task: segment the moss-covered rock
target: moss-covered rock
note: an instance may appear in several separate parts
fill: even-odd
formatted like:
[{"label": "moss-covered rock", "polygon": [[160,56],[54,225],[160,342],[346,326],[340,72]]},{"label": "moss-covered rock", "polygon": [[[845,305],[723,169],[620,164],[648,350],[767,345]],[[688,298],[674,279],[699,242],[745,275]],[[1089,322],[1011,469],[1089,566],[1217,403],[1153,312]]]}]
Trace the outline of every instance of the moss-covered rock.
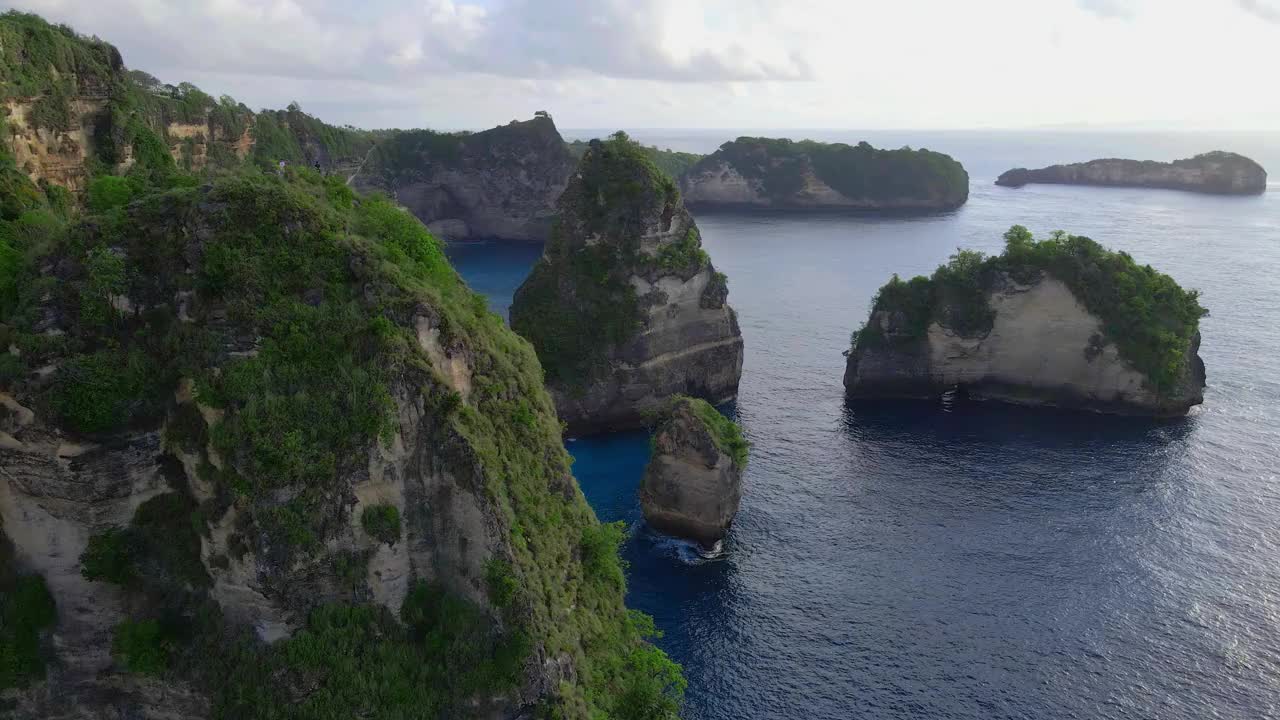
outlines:
[{"label": "moss-covered rock", "polygon": [[620,133],[607,141],[594,141],[557,205],[559,213],[544,255],[516,293],[511,308],[511,326],[536,347],[559,413],[571,432],[580,433],[639,426],[671,396],[684,393],[720,404],[735,398],[742,364],[742,341],[734,311],[727,304],[727,281],[710,262],[693,218],[684,207],[674,181],[653,164],[640,146]]},{"label": "moss-covered rock", "polygon": [[659,532],[694,541],[706,547],[712,547],[725,536],[738,510],[741,496],[741,476],[747,461],[748,444],[737,425],[703,400],[681,396],[672,400],[660,415],[653,435],[651,455],[639,492],[642,510],[648,524]]},{"label": "moss-covered rock", "polygon": [[935,397],[956,388],[972,397],[1142,415],[1181,415],[1203,399],[1204,367],[1199,357],[1199,319],[1206,314],[1195,291],[1182,290],[1172,278],[1137,263],[1126,253],[1107,250],[1088,238],[1059,233],[1037,242],[1024,227],[1016,226],[1006,233],[1006,251],[992,258],[973,251],[961,251],[931,276],[902,281],[895,276],[875,295],[869,320],[853,337],[844,382],[850,397]]},{"label": "moss-covered rock", "polygon": [[693,207],[761,207],[785,209],[834,209],[916,211],[954,210],[968,199],[969,177],[961,164],[945,154],[922,149],[881,150],[863,142],[856,145],[751,137],[741,137],[722,146],[690,168],[680,181],[686,201]]}]

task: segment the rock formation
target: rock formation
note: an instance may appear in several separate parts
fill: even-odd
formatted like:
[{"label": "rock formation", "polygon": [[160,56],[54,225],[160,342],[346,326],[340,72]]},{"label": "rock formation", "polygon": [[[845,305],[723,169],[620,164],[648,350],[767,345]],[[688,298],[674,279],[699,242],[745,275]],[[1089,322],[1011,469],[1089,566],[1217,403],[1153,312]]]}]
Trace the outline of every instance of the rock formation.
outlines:
[{"label": "rock formation", "polygon": [[399,132],[382,141],[356,176],[354,185],[359,188],[376,188],[390,193],[438,235],[450,240],[491,238],[543,241],[548,237],[556,200],[564,190],[575,164],[551,117],[541,113],[529,121],[511,123],[482,132],[452,134],[421,130]]},{"label": "rock formation", "polygon": [[672,395],[685,394],[720,404],[736,397],[744,352],[736,315],[727,303],[727,278],[716,271],[702,247],[697,225],[682,203],[674,182],[647,159],[640,147],[620,133],[607,142],[593,141],[557,206],[559,213],[543,257],[516,293],[510,310],[511,326],[536,348],[561,419],[574,434],[638,427]]},{"label": "rock formation", "polygon": [[[0,570],[0,610],[24,624],[0,626],[0,706],[14,718],[435,717],[623,716],[619,702],[654,717],[670,717],[678,705],[679,670],[641,639],[624,606],[617,530],[598,524],[573,478],[536,356],[457,278],[437,243],[417,221],[386,200],[354,197],[339,177],[245,174],[153,193],[108,217],[87,215],[63,237],[46,222],[40,248],[20,246],[20,264],[0,269],[18,276],[16,296],[0,297]],[[26,225],[0,218],[0,237],[21,242]]]},{"label": "rock formation", "polygon": [[831,209],[910,211],[934,211],[958,208],[967,200],[969,188],[968,175],[961,164],[947,155],[922,149],[878,150],[863,141],[856,146],[763,138],[742,137],[728,143],[690,168],[680,181],[686,202],[692,207],[757,207],[791,209]]},{"label": "rock formation", "polygon": [[1128,255],[1107,251],[1087,238],[1062,235],[1036,243],[1024,229],[1016,226],[1006,236],[1010,243],[1004,255],[985,259],[976,253],[961,253],[931,277],[902,281],[896,277],[878,293],[868,322],[855,334],[843,381],[850,398],[936,398],[953,389],[972,398],[1137,415],[1180,416],[1202,401],[1206,373],[1199,357],[1198,319],[1204,314],[1195,291],[1183,291],[1170,277],[1136,265]]},{"label": "rock formation", "polygon": [[1256,161],[1235,153],[1215,151],[1167,163],[1118,159],[1102,159],[1081,163],[1058,165],[1032,170],[1021,168],[1005,171],[996,181],[997,186],[1020,187],[1029,183],[1160,188],[1214,194],[1244,195],[1265,193],[1267,173]]},{"label": "rock formation", "polygon": [[703,400],[678,396],[662,414],[653,439],[651,456],[639,492],[642,510],[648,524],[659,532],[694,541],[705,547],[712,547],[725,536],[738,510],[741,496],[741,476],[746,464],[747,444],[736,425]]}]

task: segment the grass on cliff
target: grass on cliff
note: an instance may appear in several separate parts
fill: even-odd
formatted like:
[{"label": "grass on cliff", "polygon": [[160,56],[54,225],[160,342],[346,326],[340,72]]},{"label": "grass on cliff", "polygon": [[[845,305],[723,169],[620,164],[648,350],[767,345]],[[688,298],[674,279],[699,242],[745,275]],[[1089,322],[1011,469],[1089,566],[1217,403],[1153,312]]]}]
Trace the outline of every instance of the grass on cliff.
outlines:
[{"label": "grass on cliff", "polygon": [[[1101,319],[1106,337],[1116,344],[1122,357],[1145,377],[1158,393],[1173,390],[1185,375],[1187,350],[1202,317],[1209,313],[1199,303],[1199,291],[1182,289],[1170,276],[1158,272],[1149,265],[1140,266],[1125,252],[1108,250],[1089,238],[1058,232],[1037,242],[1025,227],[1015,226],[1005,233],[1006,249],[1001,255],[988,257],[974,251],[960,251],[928,278],[920,276],[904,282],[896,276],[878,291],[872,309],[899,312],[906,318],[899,337],[910,340],[923,338],[934,321],[968,336],[990,331],[995,316],[986,299],[1000,276],[1006,275],[1018,282],[1030,283],[1044,272],[1064,283],[1089,312]],[[866,348],[886,341],[879,327],[868,325],[854,335],[854,344]]]},{"label": "grass on cliff", "polygon": [[[655,146],[641,146],[644,152],[656,167],[671,177],[678,179],[691,167],[705,156],[698,154],[665,149],[661,149]],[[580,140],[565,143],[570,152],[579,161],[585,154],[590,145],[590,141]]]},{"label": "grass on cliff", "polygon": [[[6,320],[20,348],[14,391],[42,417],[59,419],[65,430],[104,439],[119,431],[172,425],[165,442],[199,454],[202,479],[213,486],[215,499],[199,506],[180,487],[141,506],[131,524],[93,536],[83,559],[84,574],[148,599],[117,633],[117,656],[125,669],[195,679],[214,695],[215,716],[275,718],[400,717],[411,708],[454,708],[472,693],[502,697],[516,688],[511,668],[522,668],[533,647],[572,663],[577,678],[554,691],[547,712],[565,717],[673,718],[685,686],[678,667],[648,642],[653,623],[623,607],[624,575],[617,553],[621,531],[598,523],[573,480],[536,355],[459,278],[422,224],[383,197],[356,198],[340,179],[292,169],[282,177],[249,171],[218,177],[205,189],[183,182],[145,183],[119,197],[103,188],[101,204],[42,247],[24,272],[55,265],[65,270],[57,283],[31,275]],[[442,588],[426,593],[427,621],[398,619],[369,604],[362,558],[334,556],[325,547],[350,522],[348,478],[357,477],[371,448],[397,432],[392,392],[422,398],[424,442],[491,508],[501,541],[497,562],[485,569],[491,604],[460,610],[461,597]],[[209,584],[198,537],[233,502],[240,512],[229,552],[252,553],[282,569],[268,588],[275,600],[310,612],[306,627],[288,643],[267,648],[250,641],[229,643],[235,629],[214,622],[206,635],[176,631],[196,618]],[[425,314],[439,331],[441,347],[465,349],[472,375],[472,391],[463,399],[417,344],[415,318]],[[222,416],[212,427],[173,400],[179,378],[194,378],[198,400]],[[307,593],[307,583],[334,573],[341,581],[328,597]],[[38,383],[30,371],[51,364],[59,367],[53,383]],[[298,686],[314,688],[316,702],[290,702]],[[48,317],[67,333],[54,337],[37,330]],[[209,558],[216,570],[235,558]]]},{"label": "grass on cliff", "polygon": [[673,404],[684,404],[706,427],[717,447],[729,456],[738,469],[746,469],[750,444],[742,434],[741,428],[738,424],[721,413],[709,403],[702,399],[679,395],[672,399]]},{"label": "grass on cliff", "polygon": [[24,687],[43,678],[48,654],[44,634],[56,622],[57,614],[54,600],[41,575],[22,572],[16,567],[11,543],[0,526],[0,691]]}]

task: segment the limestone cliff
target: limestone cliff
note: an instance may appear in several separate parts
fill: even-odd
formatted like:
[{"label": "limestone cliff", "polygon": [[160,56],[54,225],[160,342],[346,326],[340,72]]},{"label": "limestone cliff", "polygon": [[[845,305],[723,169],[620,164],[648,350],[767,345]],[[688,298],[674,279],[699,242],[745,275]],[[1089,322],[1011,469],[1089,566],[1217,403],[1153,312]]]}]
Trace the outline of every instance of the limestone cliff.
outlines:
[{"label": "limestone cliff", "polygon": [[894,279],[878,293],[868,323],[855,335],[843,381],[850,398],[935,398],[955,389],[971,398],[1129,414],[1178,417],[1203,400],[1204,366],[1197,353],[1199,346],[1198,320],[1204,313],[1194,292],[1183,291],[1168,277],[1138,266],[1126,254],[1109,252],[1086,238],[1062,235],[1036,243],[1022,228],[1013,228],[1005,255],[985,259],[974,253],[961,253],[930,278]]},{"label": "limestone cliff", "polygon": [[1266,192],[1267,172],[1255,161],[1235,153],[1215,151],[1167,163],[1118,159],[1102,159],[1081,163],[1058,165],[1032,170],[1021,168],[1005,171],[996,181],[997,186],[1020,187],[1028,183],[1161,188],[1213,194],[1246,195]]},{"label": "limestone cliff", "polygon": [[[0,303],[0,607],[51,620],[24,637],[21,676],[0,675],[0,705],[17,718],[244,718],[620,716],[620,702],[654,717],[673,717],[683,683],[676,668],[642,639],[624,607],[617,528],[599,525],[575,483],[536,357],[459,279],[420,223],[385,200],[356,198],[340,178],[288,173],[285,177],[245,175],[149,195],[20,249],[18,295]],[[48,587],[49,603],[13,579]],[[0,236],[21,241],[24,226],[3,226]]]},{"label": "limestone cliff", "polygon": [[85,191],[91,175],[105,171],[124,172],[134,167],[166,171],[171,166],[194,172],[208,167],[231,168],[251,159],[264,167],[275,167],[280,160],[309,166],[319,163],[324,170],[353,172],[375,142],[373,133],[327,125],[291,105],[287,110],[256,113],[230,97],[213,98],[191,84],[167,85],[144,72],[127,70],[116,47],[98,39],[80,36],[64,26],[55,26],[34,15],[11,12],[0,15],[0,99],[3,103],[3,140],[17,167],[34,182],[56,185],[77,194]]},{"label": "limestone cliff", "polygon": [[512,328],[531,341],[540,356],[559,415],[572,434],[638,427],[671,396],[682,393],[720,404],[736,397],[744,350],[735,312],[727,303],[727,278],[716,271],[704,250],[696,224],[682,203],[674,182],[647,159],[641,148],[619,132],[611,141],[594,141],[557,204],[558,216],[544,254],[515,295],[510,311]]},{"label": "limestone cliff", "polygon": [[452,134],[423,130],[397,132],[379,144],[354,179],[356,188],[377,189],[390,193],[438,235],[448,239],[471,239],[494,238],[542,241],[548,237],[556,199],[564,191],[575,163],[549,115],[540,114],[531,120],[512,123],[481,132]]},{"label": "limestone cliff", "polygon": [[741,497],[741,475],[746,463],[747,444],[737,426],[704,401],[686,397],[677,397],[663,412],[653,438],[651,456],[638,492],[644,517],[651,527],[662,533],[694,541],[705,547],[713,547],[725,536],[737,513]]},{"label": "limestone cliff", "polygon": [[962,165],[946,155],[922,149],[878,150],[864,142],[855,146],[762,138],[741,137],[699,161],[681,179],[681,189],[690,207],[760,207],[790,209],[814,209],[825,208],[859,210],[926,211],[955,209],[967,201],[969,181]]}]

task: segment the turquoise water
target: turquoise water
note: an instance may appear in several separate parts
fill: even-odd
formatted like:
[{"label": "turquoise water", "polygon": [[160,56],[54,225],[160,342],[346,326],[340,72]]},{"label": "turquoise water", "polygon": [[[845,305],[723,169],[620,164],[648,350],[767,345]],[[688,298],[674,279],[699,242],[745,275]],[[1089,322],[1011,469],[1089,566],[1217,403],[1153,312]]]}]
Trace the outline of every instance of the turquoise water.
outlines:
[{"label": "turquoise water", "polygon": [[[970,203],[952,214],[915,218],[849,216],[699,215],[704,243],[730,283],[730,300],[739,314],[747,353],[736,413],[753,445],[741,509],[721,559],[707,561],[644,528],[634,494],[648,453],[643,432],[570,441],[577,479],[600,518],[628,522],[629,603],[654,615],[665,636],[659,643],[687,670],[689,718],[1260,718],[1280,716],[1280,391],[1280,191],[1253,198],[1215,198],[1174,192],[1041,186],[1010,190],[975,181]],[[1158,422],[969,404],[898,404],[845,407],[840,380],[849,333],[865,318],[871,296],[890,274],[927,273],[959,246],[998,252],[1002,231],[1017,222],[1041,234],[1060,227],[1119,248],[1201,290],[1212,313],[1202,324],[1209,385],[1204,406],[1182,421]],[[460,272],[502,312],[538,252],[526,244],[482,243],[449,248]]]}]

